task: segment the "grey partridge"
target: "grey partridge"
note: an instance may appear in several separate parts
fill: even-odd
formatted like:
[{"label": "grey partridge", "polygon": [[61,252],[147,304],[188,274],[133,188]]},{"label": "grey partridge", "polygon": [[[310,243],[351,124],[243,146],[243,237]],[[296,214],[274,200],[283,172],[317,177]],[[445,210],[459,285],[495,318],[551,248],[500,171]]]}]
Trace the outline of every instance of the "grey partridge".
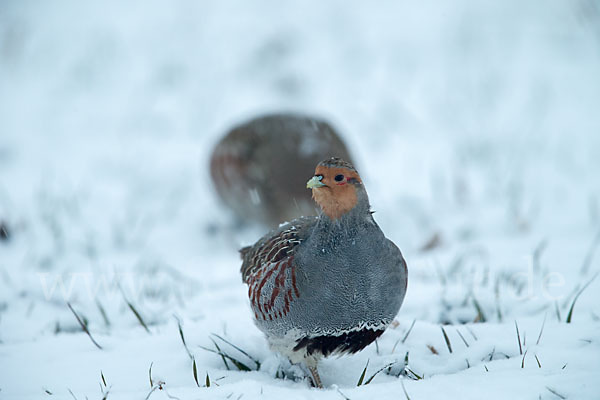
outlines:
[{"label": "grey partridge", "polygon": [[292,363],[304,363],[311,373],[314,386],[322,387],[317,367],[320,358],[333,354],[354,353],[363,349],[381,335],[398,313],[407,289],[407,273],[406,264],[398,247],[386,237],[373,218],[366,190],[358,173],[351,164],[338,158],[332,158],[318,163],[314,176],[306,184],[322,211],[318,216],[299,218],[284,224],[263,237],[255,244],[240,250],[243,261],[241,269],[242,278],[249,288],[248,294],[257,326],[265,334],[271,348],[289,358]]},{"label": "grey partridge", "polygon": [[322,159],[334,156],[350,159],[346,146],[332,126],[323,120],[307,116],[291,114],[272,114],[253,119],[233,128],[215,147],[211,156],[210,167],[212,181],[221,200],[244,222],[258,222],[274,228],[282,221],[287,221],[303,215],[315,215],[316,211],[309,192],[303,189],[305,178]]}]

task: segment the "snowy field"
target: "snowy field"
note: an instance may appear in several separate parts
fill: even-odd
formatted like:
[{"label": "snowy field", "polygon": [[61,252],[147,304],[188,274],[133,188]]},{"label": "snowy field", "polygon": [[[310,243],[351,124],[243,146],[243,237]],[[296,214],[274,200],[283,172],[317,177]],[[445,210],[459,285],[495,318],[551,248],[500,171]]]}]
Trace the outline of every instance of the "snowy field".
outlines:
[{"label": "snowy field", "polygon": [[[0,238],[0,399],[339,399],[600,399],[600,278],[592,280],[600,267],[600,4],[595,0],[406,2],[276,1],[85,1],[0,1],[0,218],[9,238]],[[408,291],[395,327],[358,355],[328,359],[320,366],[325,390],[311,389],[298,370],[273,355],[252,320],[245,288],[240,279],[238,248],[262,236],[264,227],[237,229],[214,193],[207,168],[211,147],[231,125],[264,111],[297,110],[326,117],[342,132],[354,155],[382,229],[403,251],[409,267]],[[215,343],[231,360],[215,354]],[[368,361],[362,386],[356,386]],[[81,329],[83,324],[99,346]]]}]

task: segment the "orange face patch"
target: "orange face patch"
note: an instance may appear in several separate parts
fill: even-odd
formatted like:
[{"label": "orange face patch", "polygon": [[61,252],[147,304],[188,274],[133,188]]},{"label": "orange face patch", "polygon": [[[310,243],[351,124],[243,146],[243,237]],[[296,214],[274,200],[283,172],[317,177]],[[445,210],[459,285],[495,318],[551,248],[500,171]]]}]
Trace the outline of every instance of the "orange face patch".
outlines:
[{"label": "orange face patch", "polygon": [[312,189],[312,197],[320,206],[325,214],[332,219],[337,219],[354,208],[357,203],[357,199],[356,190],[353,183],[356,181],[360,184],[362,182],[357,172],[346,168],[329,167],[318,165],[314,175],[322,175],[321,183],[325,186]]}]

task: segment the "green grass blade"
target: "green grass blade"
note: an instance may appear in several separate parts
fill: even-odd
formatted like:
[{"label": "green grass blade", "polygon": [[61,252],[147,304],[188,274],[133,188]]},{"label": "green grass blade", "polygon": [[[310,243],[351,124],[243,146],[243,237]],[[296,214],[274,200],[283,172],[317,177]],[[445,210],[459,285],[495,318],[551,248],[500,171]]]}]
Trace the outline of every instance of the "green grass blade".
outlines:
[{"label": "green grass blade", "polygon": [[563,400],[567,399],[565,398],[567,397],[559,393],[554,389],[547,386],[546,385],[546,389],[553,394]]},{"label": "green grass blade", "polygon": [[405,342],[412,330],[416,322],[416,319],[414,319],[409,329],[405,335],[402,340],[402,343],[406,343]]},{"label": "green grass blade", "polygon": [[96,299],[96,304],[98,308],[106,326],[109,327],[111,326],[110,320],[109,320],[105,310],[101,303],[97,300]]},{"label": "green grass blade", "polygon": [[175,319],[177,320],[178,325],[178,329],[181,340],[186,351],[189,357],[189,358],[193,360],[194,358],[191,353],[187,345],[184,335],[181,323],[181,322],[175,315]]},{"label": "green grass blade", "polygon": [[201,346],[198,346],[204,350],[217,354],[229,360],[241,371],[252,371],[248,366],[225,353]]},{"label": "green grass blade", "polygon": [[[375,377],[380,373],[386,369],[389,368],[395,364],[395,362],[393,362],[386,365],[375,372],[365,383],[365,385],[366,385],[370,384]],[[365,371],[366,373],[366,368]]]},{"label": "green grass blade", "polygon": [[409,395],[408,394],[404,385],[404,383],[405,382],[401,381],[400,380],[402,388],[405,396],[407,400],[411,400]]},{"label": "green grass blade", "polygon": [[523,369],[524,367],[524,363],[526,355],[528,350],[525,350],[525,351],[522,358],[521,368]]},{"label": "green grass blade", "polygon": [[538,345],[541,339],[545,324],[546,320],[547,314],[545,314],[544,317],[542,325],[536,343],[536,345]]},{"label": "green grass blade", "polygon": [[154,385],[153,383],[152,374],[152,370],[153,362],[151,362],[149,369],[149,378],[150,386],[152,389]]},{"label": "green grass blade", "polygon": [[479,303],[474,296],[472,299],[474,307],[475,307],[477,314],[476,319],[475,317],[475,322],[479,322],[482,323],[486,322],[486,318]]},{"label": "green grass blade", "polygon": [[449,352],[451,353],[453,352],[452,349],[450,341],[443,326],[441,326],[441,328],[445,342],[446,342]]},{"label": "green grass blade", "polygon": [[456,328],[456,332],[457,332],[459,336],[462,340],[467,348],[469,347],[469,345],[465,338],[464,337],[461,333],[458,328]]},{"label": "green grass blade", "polygon": [[566,323],[571,323],[572,318],[575,305],[575,304],[579,297],[583,292],[595,279],[598,275],[598,273],[596,273],[577,293],[574,298],[567,316]]},{"label": "green grass blade", "polygon": [[151,333],[148,327],[140,314],[135,308],[132,303],[125,299],[126,302],[129,308],[133,313],[141,325],[146,331],[147,333]]},{"label": "green grass blade", "polygon": [[[224,363],[227,370],[230,370],[230,368],[225,357],[223,356],[221,356],[222,359]],[[216,348],[218,352],[222,352],[220,348],[216,342],[211,338],[211,340]]]},{"label": "green grass blade", "polygon": [[368,360],[364,368],[356,386],[361,386],[363,382],[367,369],[369,362],[369,360]]},{"label": "green grass blade", "polygon": [[228,344],[243,354],[256,364],[256,370],[260,369],[260,362],[253,357],[251,356],[245,351],[239,347],[235,345],[229,341],[220,336],[220,335],[213,333],[212,335],[216,337],[222,341]]},{"label": "green grass blade", "polygon": [[522,345],[521,342],[519,330],[518,325],[515,319],[515,325],[516,331],[519,347],[520,356],[521,355],[523,355]]},{"label": "green grass blade", "polygon": [[198,387],[200,387],[198,379],[197,369],[197,365],[196,364],[195,359],[191,359],[193,360],[193,376],[196,383]]},{"label": "green grass blade", "polygon": [[95,341],[87,327],[87,323],[84,323],[80,317],[75,311],[71,305],[67,302],[68,307],[74,315],[82,328],[82,329],[88,336],[92,342],[98,349],[102,350],[103,348]]}]

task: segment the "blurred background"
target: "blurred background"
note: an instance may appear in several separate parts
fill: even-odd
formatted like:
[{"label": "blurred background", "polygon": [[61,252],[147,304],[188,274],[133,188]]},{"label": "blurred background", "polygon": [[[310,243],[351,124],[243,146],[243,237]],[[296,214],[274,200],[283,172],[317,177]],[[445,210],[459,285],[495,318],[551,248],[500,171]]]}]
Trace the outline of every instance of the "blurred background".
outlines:
[{"label": "blurred background", "polygon": [[[7,344],[81,329],[64,303],[68,299],[89,321],[91,329],[109,335],[114,330],[139,327],[123,298],[134,303],[150,327],[172,322],[174,312],[192,321],[211,321],[216,327],[243,314],[243,329],[252,329],[239,269],[238,247],[252,243],[266,231],[262,226],[239,227],[216,195],[208,170],[213,146],[235,125],[268,112],[290,111],[323,117],[338,129],[362,174],[380,227],[404,252],[410,272],[408,293],[400,317],[438,323],[464,323],[482,317],[498,322],[560,309],[564,316],[576,290],[598,269],[600,256],[594,258],[600,219],[600,5],[595,0],[406,2],[295,1],[97,1],[0,1],[0,261],[0,340]],[[598,281],[580,301],[581,319],[597,319]],[[548,287],[546,278],[554,272],[564,283]]]}]

